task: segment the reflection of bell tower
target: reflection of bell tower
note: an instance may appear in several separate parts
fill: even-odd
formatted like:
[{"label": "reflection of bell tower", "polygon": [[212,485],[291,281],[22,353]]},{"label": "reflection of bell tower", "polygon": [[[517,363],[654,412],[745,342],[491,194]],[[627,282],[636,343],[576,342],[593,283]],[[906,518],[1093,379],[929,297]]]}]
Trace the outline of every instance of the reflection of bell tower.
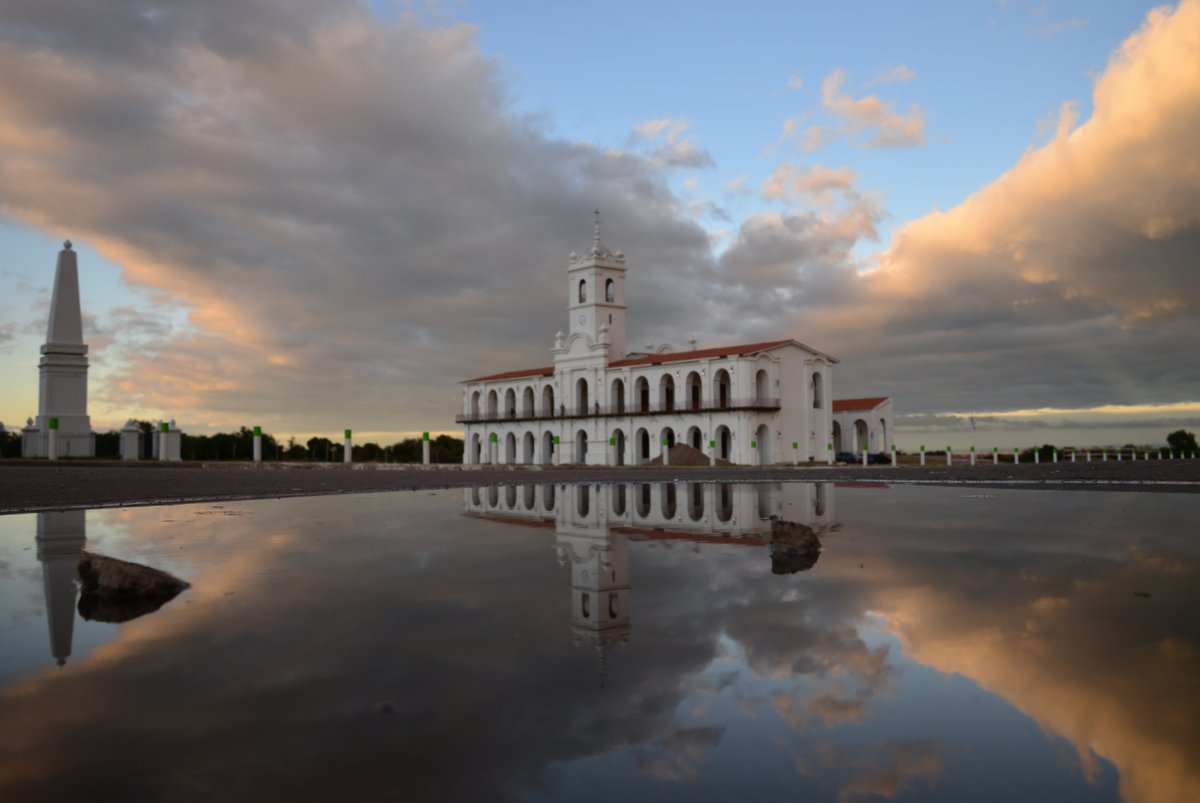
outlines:
[{"label": "reflection of bell tower", "polygon": [[78,565],[86,542],[85,527],[85,510],[37,513],[37,558],[42,562],[46,611],[49,628],[52,654],[61,668],[71,653],[75,612]]},{"label": "reflection of bell tower", "polygon": [[571,621],[575,645],[589,643],[595,646],[599,662],[600,682],[604,683],[605,653],[613,644],[629,642],[631,629],[629,606],[630,587],[628,541],[625,535],[612,533],[607,521],[609,486],[568,486],[558,509],[556,545],[560,563],[571,562]]}]

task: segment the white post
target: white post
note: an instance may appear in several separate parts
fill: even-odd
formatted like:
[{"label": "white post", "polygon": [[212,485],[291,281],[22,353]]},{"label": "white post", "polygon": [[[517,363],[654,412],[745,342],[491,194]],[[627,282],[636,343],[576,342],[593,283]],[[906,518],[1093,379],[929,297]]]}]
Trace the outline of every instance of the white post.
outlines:
[{"label": "white post", "polygon": [[946,464],[948,467],[952,465],[952,448],[948,445],[946,448]]},{"label": "white post", "polygon": [[1014,464],[1019,464],[1019,447],[1014,447]]},{"label": "white post", "polygon": [[59,421],[57,417],[49,418],[48,449],[47,456],[49,460],[54,461],[58,459],[58,447],[59,431],[58,433]]},{"label": "white post", "polygon": [[261,463],[262,457],[262,443],[261,426],[254,426],[253,431],[253,463]]},{"label": "white post", "polygon": [[561,445],[559,436],[555,435],[552,438],[554,457],[554,465],[561,465]]},{"label": "white post", "polygon": [[664,437],[662,440],[662,463],[665,467],[669,465],[669,449],[668,440]]},{"label": "white post", "polygon": [[976,447],[972,445],[970,448],[970,466],[976,466]]},{"label": "white post", "polygon": [[349,464],[352,462],[352,430],[347,428],[344,432],[344,445],[343,464]]},{"label": "white post", "polygon": [[1120,448],[1116,450],[1116,458],[1117,462],[1121,462],[1122,460],[1122,451],[1124,451]]},{"label": "white post", "polygon": [[1056,464],[1058,461],[1058,452],[1057,448],[1052,450],[1052,462]]},{"label": "white post", "polygon": [[920,445],[920,466],[923,467],[925,466],[925,452],[926,450],[924,445]]},{"label": "white post", "polygon": [[827,465],[833,466],[834,458],[833,446],[832,441],[827,444]]},{"label": "white post", "polygon": [[891,463],[892,467],[896,467],[898,463],[897,462],[897,450],[895,445],[893,444],[891,448]]},{"label": "white post", "polygon": [[1040,449],[1035,446],[1033,450],[1035,464],[1040,463]]},{"label": "white post", "polygon": [[798,467],[798,442],[793,442],[793,465]]},{"label": "white post", "polygon": [[868,466],[868,450],[864,447],[862,454],[862,466]]},{"label": "white post", "polygon": [[1090,449],[1085,452],[1086,458],[1086,462],[1091,462],[1092,458],[1092,454],[1090,450]]},{"label": "white post", "polygon": [[1076,462],[1076,452],[1072,449],[1071,456],[1071,462],[1074,463]]},{"label": "white post", "polygon": [[160,422],[157,438],[158,442],[159,462],[165,462],[168,460],[168,440],[167,435],[169,425],[165,422]]},{"label": "white post", "polygon": [[1107,450],[1105,449],[1103,450],[1102,451],[1102,462],[1107,462]]},{"label": "white post", "polygon": [[716,441],[710,439],[709,441],[710,457],[709,455],[710,462],[710,466],[715,466],[717,458],[716,455]]},{"label": "white post", "polygon": [[996,465],[998,464],[998,447],[993,447],[993,464]]},{"label": "white post", "polygon": [[423,465],[430,465],[430,448],[431,450],[429,432],[425,431],[422,435],[422,461]]}]

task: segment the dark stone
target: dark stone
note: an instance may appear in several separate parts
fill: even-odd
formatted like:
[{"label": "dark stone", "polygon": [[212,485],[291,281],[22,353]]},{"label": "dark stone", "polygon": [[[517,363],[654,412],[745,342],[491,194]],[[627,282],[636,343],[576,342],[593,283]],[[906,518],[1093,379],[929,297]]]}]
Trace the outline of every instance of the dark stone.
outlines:
[{"label": "dark stone", "polygon": [[774,520],[771,527],[771,545],[772,573],[777,574],[789,574],[811,569],[818,560],[822,544],[815,532],[808,526],[793,522]]},{"label": "dark stone", "polygon": [[82,587],[78,608],[79,612],[86,620],[114,623],[125,622],[155,611],[189,587],[188,583],[168,573],[142,565],[84,551],[79,564],[78,572]]}]

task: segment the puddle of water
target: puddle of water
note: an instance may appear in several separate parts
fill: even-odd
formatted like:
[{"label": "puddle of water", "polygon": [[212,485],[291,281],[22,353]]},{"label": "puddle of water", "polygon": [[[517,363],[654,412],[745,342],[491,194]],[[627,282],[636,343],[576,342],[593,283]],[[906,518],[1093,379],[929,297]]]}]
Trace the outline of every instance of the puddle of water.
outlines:
[{"label": "puddle of water", "polygon": [[[1200,545],[1186,530],[1198,507],[1189,495],[854,487],[806,484],[711,485],[678,483],[593,486],[538,485],[0,517],[0,799],[300,799],[595,800],[922,800],[1191,801],[1200,797]],[[118,625],[86,621],[76,611],[75,561],[86,549],[172,572],[193,585],[159,610]],[[812,535],[823,544],[819,553],[799,547]]]}]

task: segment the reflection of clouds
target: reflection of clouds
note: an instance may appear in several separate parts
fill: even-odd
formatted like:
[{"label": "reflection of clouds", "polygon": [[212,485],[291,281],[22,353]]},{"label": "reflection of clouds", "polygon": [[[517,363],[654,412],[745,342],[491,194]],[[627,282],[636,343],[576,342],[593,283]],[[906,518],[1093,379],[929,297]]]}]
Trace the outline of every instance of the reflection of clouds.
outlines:
[{"label": "reflection of clouds", "polygon": [[724,727],[709,727],[686,728],[669,734],[634,752],[635,761],[639,769],[647,775],[662,781],[678,781],[693,778],[696,774],[698,765],[719,743],[724,733]]}]

